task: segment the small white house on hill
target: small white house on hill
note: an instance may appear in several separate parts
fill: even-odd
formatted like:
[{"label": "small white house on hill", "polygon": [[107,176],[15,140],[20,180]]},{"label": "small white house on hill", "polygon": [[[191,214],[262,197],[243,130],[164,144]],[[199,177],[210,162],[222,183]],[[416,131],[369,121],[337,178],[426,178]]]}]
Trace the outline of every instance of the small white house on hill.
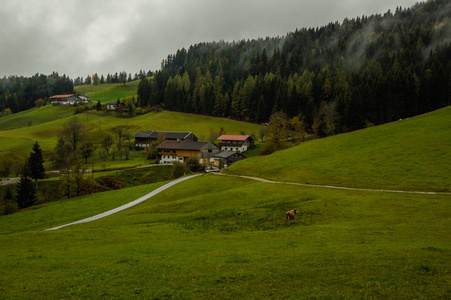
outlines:
[{"label": "small white house on hill", "polygon": [[221,151],[227,151],[244,152],[248,150],[254,143],[254,141],[252,137],[248,135],[222,135],[217,139],[221,142],[219,143]]}]

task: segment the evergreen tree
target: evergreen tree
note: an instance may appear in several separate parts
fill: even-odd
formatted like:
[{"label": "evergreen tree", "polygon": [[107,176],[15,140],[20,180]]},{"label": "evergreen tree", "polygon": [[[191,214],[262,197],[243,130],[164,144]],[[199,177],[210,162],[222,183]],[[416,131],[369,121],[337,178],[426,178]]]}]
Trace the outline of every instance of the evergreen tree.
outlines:
[{"label": "evergreen tree", "polygon": [[100,99],[97,103],[96,108],[97,111],[100,111],[101,109],[101,104]]},{"label": "evergreen tree", "polygon": [[16,200],[18,204],[19,208],[24,208],[32,206],[37,200],[35,193],[35,189],[30,175],[29,164],[27,161],[23,166],[21,172],[21,176],[18,184],[16,190]]},{"label": "evergreen tree", "polygon": [[43,179],[45,176],[45,169],[43,165],[44,161],[42,153],[42,150],[39,145],[37,140],[35,144],[34,144],[28,161],[30,173],[30,177],[34,179],[35,181],[36,186],[36,190],[38,190],[38,179]]}]

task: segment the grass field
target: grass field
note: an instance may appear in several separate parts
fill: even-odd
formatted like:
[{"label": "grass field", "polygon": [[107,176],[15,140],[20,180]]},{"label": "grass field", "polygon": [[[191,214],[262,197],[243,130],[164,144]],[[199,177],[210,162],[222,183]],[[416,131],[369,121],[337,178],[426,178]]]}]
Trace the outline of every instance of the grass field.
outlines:
[{"label": "grass field", "polygon": [[[343,190],[258,182],[246,179],[207,174],[181,183],[130,209],[94,222],[71,226],[49,232],[44,229],[76,221],[134,200],[164,183],[145,185],[91,195],[65,201],[45,204],[0,218],[0,299],[103,299],[107,298],[180,299],[285,299],[317,298],[412,299],[451,299],[451,196]],[[429,114],[356,132],[308,142],[266,157],[256,157],[235,163],[228,172],[293,182],[344,185],[366,188],[380,188],[449,191],[451,140],[450,107]],[[174,130],[181,124],[191,121],[192,126],[207,134],[209,129],[224,123],[227,134],[242,130],[245,123],[169,112],[145,115],[148,128],[163,123]],[[293,224],[286,225],[285,212],[294,208],[300,210]],[[114,117],[102,117],[102,131],[118,125]],[[45,124],[30,127],[36,131]]]},{"label": "grass field", "polygon": [[277,152],[268,156],[240,161],[229,168],[227,173],[262,177],[269,179],[302,183],[335,185],[339,186],[428,191],[439,191],[451,192],[451,110],[451,106],[431,113],[404,120],[367,129],[318,140],[313,140],[292,148]]},{"label": "grass field", "polygon": [[0,129],[1,131],[33,126],[53,121],[60,119],[66,118],[72,115],[74,111],[73,107],[65,106],[56,106],[48,105],[40,108],[35,108],[10,115],[6,116],[0,118]]},{"label": "grass field", "polygon": [[135,100],[136,98],[139,81],[134,81],[128,82],[125,85],[121,83],[115,84],[84,85],[78,86],[73,87],[77,93],[84,94],[90,97],[90,99],[93,103],[97,103],[98,100],[102,103],[113,101],[117,101],[118,97],[120,100],[121,98],[135,96]]},{"label": "grass field", "polygon": [[[130,201],[153,189],[156,185],[144,186],[71,200],[0,218],[0,296],[4,299],[111,298],[179,299],[244,298],[274,299],[329,298],[451,298],[451,275],[449,264],[451,257],[451,209],[449,196],[415,195],[368,192],[340,191],[262,183],[246,180],[206,175],[180,184],[131,209],[95,222],[71,226],[53,232],[41,231],[46,228],[79,219],[104,209]],[[286,226],[283,212],[295,207],[300,210],[294,224]]]},{"label": "grass field", "polygon": [[[260,125],[220,118],[166,111],[161,112],[153,112],[131,118],[123,118],[117,117],[115,113],[96,112],[92,112],[75,115],[84,125],[88,132],[88,136],[94,140],[99,140],[103,134],[108,133],[115,137],[114,129],[118,127],[122,127],[124,131],[128,131],[132,134],[140,130],[179,131],[185,131],[192,132],[202,140],[207,139],[210,133],[210,129],[214,129],[217,133],[222,126],[228,134],[239,134],[242,130],[248,134],[260,132]],[[0,131],[0,153],[4,153],[10,151],[24,155],[28,154],[31,150],[33,144],[37,141],[43,150],[46,160],[49,161],[50,153],[55,147],[57,140],[69,118],[53,117],[48,117],[48,122],[25,127],[8,130]],[[131,166],[142,164],[143,162],[141,153],[133,153],[134,160],[128,161],[124,160],[108,161],[107,164],[110,167],[114,165]],[[24,112],[22,116],[25,119],[32,119],[36,115],[45,114],[49,111],[59,111],[60,108],[54,108],[51,106],[47,106],[35,111],[35,110]],[[95,168],[100,169],[103,162],[95,161]]]}]

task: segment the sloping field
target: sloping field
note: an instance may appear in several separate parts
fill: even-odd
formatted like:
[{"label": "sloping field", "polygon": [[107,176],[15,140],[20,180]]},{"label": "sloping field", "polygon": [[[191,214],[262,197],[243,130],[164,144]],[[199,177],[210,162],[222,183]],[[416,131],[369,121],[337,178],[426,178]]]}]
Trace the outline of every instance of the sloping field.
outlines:
[{"label": "sloping field", "polygon": [[65,106],[56,106],[49,105],[39,108],[35,108],[24,111],[0,118],[0,131],[9,130],[18,128],[27,127],[33,126],[49,122],[68,117],[73,115],[74,109],[73,107]]},{"label": "sloping field", "polygon": [[[187,131],[192,132],[200,138],[208,138],[211,128],[218,132],[223,127],[227,133],[234,134],[239,134],[241,130],[249,134],[253,133],[256,134],[260,131],[260,125],[236,121],[220,118],[174,112],[162,111],[164,112],[154,112],[131,118],[120,118],[112,114],[105,115],[103,112],[86,113],[75,115],[85,125],[90,135],[94,136],[99,134],[108,133],[115,136],[113,129],[120,126],[129,131],[133,134],[138,131],[147,129],[163,131]],[[52,151],[57,141],[58,136],[61,132],[68,121],[69,117],[64,118],[33,126],[20,128],[4,131],[0,131],[0,152],[7,151],[16,151],[22,153],[28,153],[31,149],[33,142],[38,141],[44,152]],[[45,113],[46,109],[41,111]]]},{"label": "sloping field", "polygon": [[267,179],[290,182],[330,185],[361,188],[396,189],[412,191],[422,191],[451,192],[451,106],[440,110],[416,117],[358,131],[318,140],[310,141],[289,149],[277,152],[268,156],[243,160],[231,166],[226,172],[232,174],[262,177]]},{"label": "sloping field", "polygon": [[127,82],[125,85],[121,83],[109,84],[89,85],[75,86],[74,89],[77,93],[84,94],[90,97],[90,100],[95,103],[99,101],[102,103],[112,101],[117,101],[118,97],[120,100],[121,98],[134,96],[136,98],[139,81],[133,81],[131,82]]},{"label": "sloping field", "polygon": [[[55,231],[42,231],[47,228],[69,222],[88,215],[91,206],[93,215],[103,206],[120,205],[153,189],[157,185],[144,186],[89,196],[58,203],[0,218],[0,298],[5,299],[108,298],[181,299],[256,298],[260,299],[339,298],[451,298],[451,273],[449,267],[451,256],[451,208],[448,195],[412,195],[370,192],[341,191],[264,183],[240,179],[205,175],[180,184],[131,209],[94,222],[66,227]],[[300,211],[291,227],[285,223],[284,212],[295,207]]]},{"label": "sloping field", "polygon": [[[0,299],[110,298],[180,299],[245,298],[271,299],[328,298],[451,298],[451,239],[451,195],[427,195],[329,189],[260,182],[234,177],[204,175],[179,184],[134,207],[97,221],[50,231],[44,229],[76,221],[134,200],[164,183],[148,185],[85,196],[67,201],[51,203],[0,218]],[[310,142],[267,157],[248,159],[233,166],[229,171],[288,181],[316,180],[320,183],[354,184],[366,188],[378,186],[400,188],[446,189],[446,182],[449,178],[449,121],[450,107],[430,114],[361,131]],[[156,119],[147,121],[149,125],[160,124],[168,115],[166,126],[178,127],[174,113],[163,113],[151,115]],[[291,226],[286,223],[285,212],[296,207],[299,212]],[[200,117],[194,126],[205,127]],[[182,123],[186,123],[186,115],[181,115]],[[270,165],[274,160],[280,165]],[[427,180],[429,184],[419,184]]]}]

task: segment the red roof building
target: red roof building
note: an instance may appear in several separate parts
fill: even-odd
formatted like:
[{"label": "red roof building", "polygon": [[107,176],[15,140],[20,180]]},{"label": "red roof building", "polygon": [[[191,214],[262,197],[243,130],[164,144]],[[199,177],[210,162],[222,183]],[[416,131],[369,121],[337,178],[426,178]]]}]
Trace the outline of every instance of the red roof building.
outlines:
[{"label": "red roof building", "polygon": [[219,146],[220,144],[221,151],[227,151],[244,152],[248,150],[254,143],[254,142],[253,138],[248,135],[221,135],[217,140],[221,141],[220,142]]}]

